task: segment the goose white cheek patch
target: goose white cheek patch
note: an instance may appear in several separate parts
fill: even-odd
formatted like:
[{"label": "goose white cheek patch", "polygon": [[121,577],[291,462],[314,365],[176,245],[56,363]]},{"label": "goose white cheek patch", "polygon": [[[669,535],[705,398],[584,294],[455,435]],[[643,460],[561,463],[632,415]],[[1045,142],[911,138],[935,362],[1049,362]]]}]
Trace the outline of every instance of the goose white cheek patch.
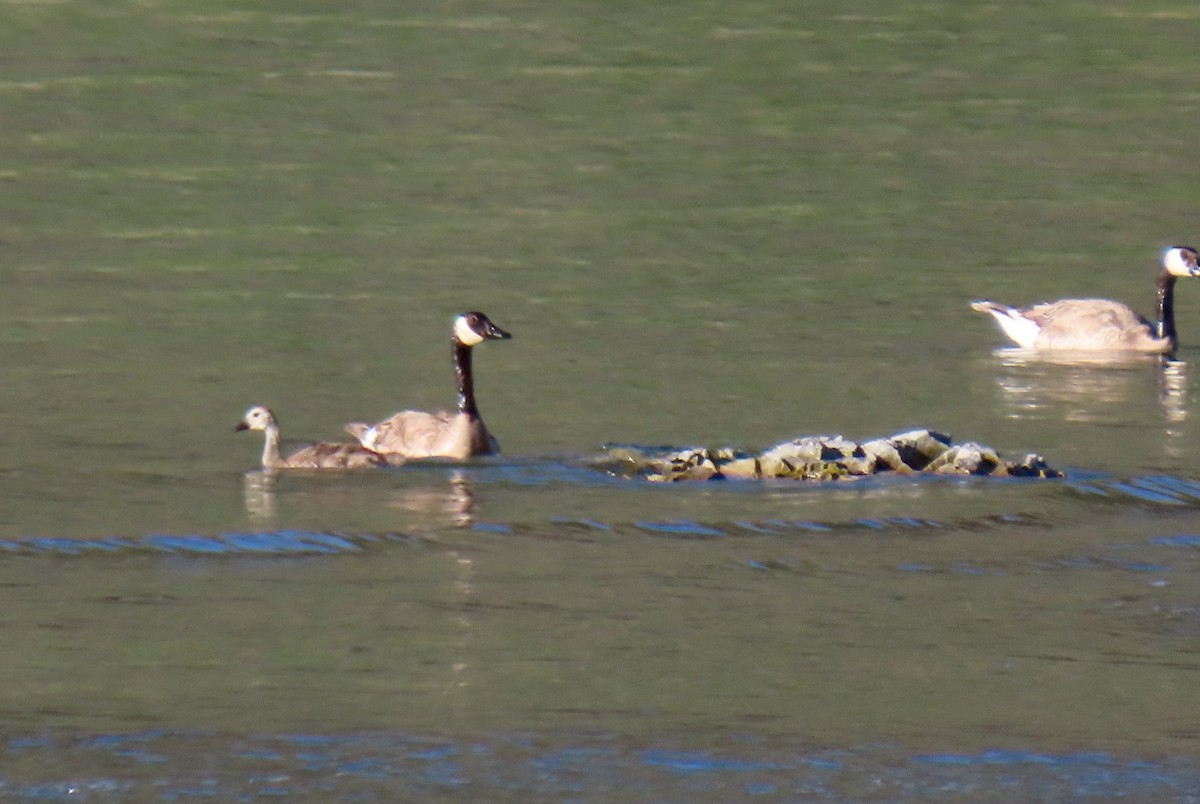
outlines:
[{"label": "goose white cheek patch", "polygon": [[480,343],[485,339],[480,335],[474,331],[465,317],[461,316],[455,320],[454,327],[454,333],[457,340],[467,346],[473,346]]},{"label": "goose white cheek patch", "polygon": [[1191,256],[1179,248],[1172,248],[1167,251],[1164,257],[1164,264],[1168,272],[1175,276],[1184,277],[1193,276],[1195,271],[1194,259],[1189,259]]}]

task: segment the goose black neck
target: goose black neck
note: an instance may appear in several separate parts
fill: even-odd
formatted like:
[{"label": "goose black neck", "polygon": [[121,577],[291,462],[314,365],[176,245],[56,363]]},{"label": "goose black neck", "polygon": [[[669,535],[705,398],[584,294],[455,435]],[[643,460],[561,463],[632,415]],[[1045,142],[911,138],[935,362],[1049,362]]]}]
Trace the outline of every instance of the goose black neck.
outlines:
[{"label": "goose black neck", "polygon": [[472,350],[470,346],[465,345],[456,339],[452,339],[452,352],[458,387],[458,410],[473,419],[479,418],[479,413],[476,402],[473,384],[472,357]]},{"label": "goose black neck", "polygon": [[1157,337],[1169,339],[1173,351],[1176,346],[1177,341],[1174,312],[1174,289],[1177,277],[1164,269],[1160,274],[1157,280],[1157,317],[1155,333]]}]

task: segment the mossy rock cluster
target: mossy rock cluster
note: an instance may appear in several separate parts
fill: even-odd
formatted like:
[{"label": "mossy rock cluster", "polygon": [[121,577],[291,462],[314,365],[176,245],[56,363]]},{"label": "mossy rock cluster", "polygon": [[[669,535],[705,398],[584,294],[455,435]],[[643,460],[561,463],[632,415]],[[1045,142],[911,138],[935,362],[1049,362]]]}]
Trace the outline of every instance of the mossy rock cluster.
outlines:
[{"label": "mossy rock cluster", "polygon": [[659,451],[625,446],[608,446],[601,467],[613,474],[656,481],[730,479],[789,479],[815,481],[848,480],[883,473],[1058,478],[1061,473],[1049,467],[1039,455],[1031,454],[1016,462],[1003,459],[994,449],[974,442],[955,444],[945,435],[930,430],[916,430],[858,443],[840,436],[810,436],[779,444],[760,454],[747,453],[728,448],[691,448]]}]

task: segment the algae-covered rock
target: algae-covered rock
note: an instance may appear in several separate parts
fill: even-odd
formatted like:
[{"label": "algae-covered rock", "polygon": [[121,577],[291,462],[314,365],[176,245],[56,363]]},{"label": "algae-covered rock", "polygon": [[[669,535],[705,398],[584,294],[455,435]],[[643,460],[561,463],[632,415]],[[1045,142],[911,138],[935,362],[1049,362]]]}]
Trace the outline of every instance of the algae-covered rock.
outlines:
[{"label": "algae-covered rock", "polygon": [[1030,452],[1019,462],[1005,465],[1006,473],[1015,477],[1063,478],[1063,473],[1047,465],[1042,456]]},{"label": "algae-covered rock", "polygon": [[805,437],[775,445],[761,455],[762,462],[774,465],[777,461],[795,466],[819,460],[823,449],[822,441],[824,437]]},{"label": "algae-covered rock", "polygon": [[950,446],[927,465],[923,471],[944,474],[986,475],[991,474],[1002,464],[1002,459],[990,448],[971,441],[962,444]]},{"label": "algae-covered rock", "polygon": [[720,470],[725,477],[743,479],[757,479],[763,476],[759,458],[751,456],[752,457],[737,458],[721,465]]},{"label": "algae-covered rock", "polygon": [[820,459],[826,461],[836,461],[843,458],[860,457],[864,454],[857,443],[838,435],[836,436],[825,436],[820,439]]},{"label": "algae-covered rock", "polygon": [[951,440],[948,436],[929,430],[915,430],[891,436],[888,440],[897,451],[903,463],[914,470],[923,470],[934,460],[949,448]]},{"label": "algae-covered rock", "polygon": [[877,470],[877,458],[872,455],[864,455],[858,456],[850,456],[841,459],[835,462],[843,467],[849,475],[860,476],[874,474]]},{"label": "algae-covered rock", "polygon": [[659,471],[649,479],[660,480],[707,480],[719,474],[717,465],[707,449],[688,449],[667,456],[666,460],[659,462]]},{"label": "algae-covered rock", "polygon": [[873,439],[860,444],[840,436],[809,436],[778,444],[758,455],[726,447],[716,448],[693,447],[684,449],[607,446],[604,458],[596,462],[597,467],[616,475],[658,481],[778,478],[811,481],[848,480],[881,473],[909,474],[916,473],[1056,478],[1063,475],[1047,465],[1040,455],[1029,454],[1020,462],[1005,461],[993,448],[974,442],[953,444],[948,436],[930,430],[914,430],[889,437]]},{"label": "algae-covered rock", "polygon": [[873,459],[875,471],[911,471],[910,467],[905,464],[899,452],[889,439],[878,438],[862,443],[860,447],[866,456]]}]

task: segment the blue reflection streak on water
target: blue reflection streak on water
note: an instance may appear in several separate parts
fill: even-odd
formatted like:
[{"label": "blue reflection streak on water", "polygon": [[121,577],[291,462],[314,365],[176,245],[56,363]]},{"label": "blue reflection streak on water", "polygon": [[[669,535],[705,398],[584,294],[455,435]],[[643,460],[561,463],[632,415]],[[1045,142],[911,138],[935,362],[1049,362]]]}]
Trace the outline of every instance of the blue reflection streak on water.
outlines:
[{"label": "blue reflection streak on water", "polygon": [[1200,483],[1191,480],[1165,475],[1153,475],[1145,477],[1146,480],[1175,494],[1181,495],[1200,500]]},{"label": "blue reflection streak on water", "polygon": [[1165,475],[1147,475],[1124,479],[1116,479],[1095,473],[1086,474],[1079,472],[1063,484],[1070,490],[1092,496],[1109,497],[1115,494],[1131,497],[1139,501],[1169,505],[1194,504],[1200,501],[1200,482],[1184,478]]},{"label": "blue reflection streak on water", "polygon": [[1114,558],[1107,558],[1107,563],[1122,569],[1138,572],[1164,572],[1170,570],[1170,566],[1159,564],[1155,564],[1128,559]]},{"label": "blue reflection streak on water", "polygon": [[885,522],[911,528],[939,528],[943,526],[935,520],[923,518],[908,517],[900,516],[886,518]]},{"label": "blue reflection streak on water", "polygon": [[992,749],[974,754],[921,754],[913,757],[915,762],[928,765],[960,767],[966,769],[996,766],[1017,768],[1030,766],[1044,768],[1069,789],[1069,795],[1083,797],[1111,797],[1153,800],[1155,791],[1160,796],[1169,791],[1189,794],[1185,801],[1196,801],[1197,784],[1200,778],[1194,762],[1187,762],[1185,768],[1177,772],[1155,763],[1142,760],[1117,760],[1102,752],[1082,752],[1073,754],[1053,755],[1029,751]]},{"label": "blue reflection streak on water", "polygon": [[611,530],[611,526],[605,523],[596,520],[584,518],[577,518],[561,516],[552,516],[549,521],[553,524],[576,525],[598,530]]},{"label": "blue reflection streak on water", "polygon": [[340,775],[350,775],[368,779],[381,780],[388,780],[392,775],[386,764],[376,757],[340,763],[336,765],[336,773]]},{"label": "blue reflection streak on water", "polygon": [[[26,540],[13,540],[0,542],[0,548],[15,552],[47,552],[62,555],[79,555],[90,552],[113,552],[121,550],[151,549],[164,552],[220,555],[241,553],[294,555],[299,554],[332,554],[361,551],[354,538],[338,534],[290,530],[232,533],[209,536],[194,534],[150,534],[139,540],[112,538],[100,540],[37,537]],[[356,537],[361,541],[375,541],[381,537],[368,536]]]},{"label": "blue reflection streak on water", "polygon": [[1200,547],[1200,535],[1190,534],[1178,534],[1180,535],[1168,536],[1154,537],[1149,540],[1152,544],[1168,546],[1189,547]]},{"label": "blue reflection streak on water", "polygon": [[278,736],[278,739],[299,745],[317,747],[345,743],[354,740],[354,737],[334,735],[306,734],[286,734]]},{"label": "blue reflection streak on water", "polygon": [[1094,764],[1111,764],[1111,757],[1101,752],[1087,752],[1069,755],[1050,755],[1027,751],[998,749],[988,749],[975,754],[918,754],[912,758],[919,763],[958,765],[1009,765],[1028,764],[1051,765],[1068,765],[1085,763]]},{"label": "blue reflection streak on water", "polygon": [[43,736],[21,737],[14,737],[9,739],[7,743],[7,750],[12,753],[19,752],[25,750],[48,748],[54,746],[54,739],[49,736],[41,735]]},{"label": "blue reflection streak on water", "polygon": [[727,535],[722,531],[712,527],[705,526],[690,520],[674,520],[662,522],[653,522],[641,520],[634,523],[636,527],[653,532],[690,536],[704,536],[721,537]]},{"label": "blue reflection streak on water", "polygon": [[229,552],[225,545],[218,539],[209,537],[197,536],[176,536],[160,534],[145,537],[144,544],[169,552],[175,551],[218,554]]},{"label": "blue reflection streak on water", "polygon": [[1111,488],[1143,501],[1175,505],[1182,505],[1183,501],[1167,492],[1157,490],[1144,483],[1129,482],[1129,483],[1116,481],[1111,484]]},{"label": "blue reflection streak on water", "polygon": [[[346,534],[283,529],[277,530],[195,534],[152,533],[136,538],[117,537],[76,538],[37,536],[0,540],[0,551],[19,554],[48,554],[69,556],[149,550],[188,555],[332,555],[360,552],[369,544],[412,541],[417,538],[400,533]],[[861,529],[884,533],[898,528],[909,530],[946,528],[939,520],[918,516],[867,516],[835,522],[773,518],[758,520],[739,518],[726,522],[697,521],[692,519],[638,520],[631,522],[605,522],[584,517],[550,516],[546,520],[554,525],[609,532],[631,526],[657,534],[687,538],[720,537],[735,534],[778,536],[802,531],[830,533]],[[1054,486],[1111,498],[1125,497],[1153,505],[1200,505],[1200,481],[1165,475],[1149,475],[1117,480],[1103,474],[1078,472],[1079,478]],[[593,470],[540,460],[510,465],[483,465],[472,477],[478,482],[530,484],[532,478],[542,485],[559,483],[576,484],[598,473]],[[973,523],[985,527],[1029,523],[1029,515],[1008,512],[985,516]],[[1101,565],[1142,572],[1162,571],[1168,568],[1160,563],[1099,559]],[[499,521],[477,521],[468,526],[477,532],[503,534],[519,532],[518,523]],[[1176,547],[1200,545],[1200,536],[1181,534],[1152,538],[1151,544]],[[679,493],[683,486],[646,483],[646,487],[665,494]],[[1094,562],[1081,558],[1064,565],[1095,567]],[[811,491],[844,487],[806,484]],[[970,572],[974,570],[955,567],[953,571]],[[986,480],[975,484],[976,488],[986,487]]]},{"label": "blue reflection streak on water", "polygon": [[[1056,800],[1095,796],[1133,800],[1197,800],[1200,772],[1192,756],[1150,760],[1121,758],[1097,750],[1058,754],[1020,748],[994,748],[972,753],[922,753],[904,756],[893,745],[801,753],[756,739],[742,739],[738,748],[700,749],[662,743],[629,745],[628,738],[592,737],[576,743],[565,735],[546,734],[534,739],[517,735],[477,736],[465,741],[390,733],[258,736],[157,732],[56,739],[41,736],[9,738],[9,751],[37,752],[34,776],[17,782],[0,774],[0,794],[31,800],[85,800],[117,794],[142,800],[246,800],[259,797],[317,794],[327,801],[385,801],[430,797],[469,786],[475,799],[520,796],[527,800],[586,800],[637,795],[641,800],[728,799],[732,789],[747,795],[781,794],[791,800],[848,800],[869,786],[881,800],[955,800],[1002,792],[1013,800]],[[77,752],[109,751],[116,758],[140,760],[128,753],[132,747],[159,757],[150,775],[131,769],[116,777],[55,777],[78,764]],[[195,776],[196,767],[206,768],[201,779]]]},{"label": "blue reflection streak on water", "polygon": [[33,785],[22,788],[14,788],[13,792],[18,796],[30,799],[52,801],[58,800],[65,801],[78,801],[83,799],[87,793],[107,794],[127,792],[130,788],[129,784],[123,785],[111,779],[101,779],[87,782],[69,782],[41,785]]},{"label": "blue reflection streak on water", "polygon": [[266,749],[252,749],[241,751],[238,755],[240,758],[249,759],[268,760],[275,761],[282,759],[282,755],[278,751]]},{"label": "blue reflection streak on water", "polygon": [[784,532],[777,529],[771,528],[756,524],[747,520],[737,520],[732,524],[741,529],[755,533],[771,535],[778,535]]},{"label": "blue reflection streak on water", "polygon": [[409,752],[407,756],[414,759],[435,760],[445,759],[459,754],[460,750],[457,746],[449,745]]},{"label": "blue reflection streak on water", "polygon": [[641,751],[641,761],[647,765],[663,767],[676,772],[684,774],[732,771],[757,771],[781,769],[787,766],[777,763],[715,757],[703,752],[691,752],[654,749]]}]

